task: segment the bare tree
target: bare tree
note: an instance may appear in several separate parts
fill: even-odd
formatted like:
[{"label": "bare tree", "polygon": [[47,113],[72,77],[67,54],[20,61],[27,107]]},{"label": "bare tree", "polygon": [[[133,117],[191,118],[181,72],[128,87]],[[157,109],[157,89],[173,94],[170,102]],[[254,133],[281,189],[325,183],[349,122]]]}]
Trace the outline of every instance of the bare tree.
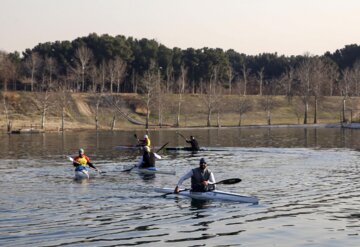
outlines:
[{"label": "bare tree", "polygon": [[244,87],[244,91],[243,95],[246,96],[247,94],[247,88],[248,80],[251,70],[246,67],[246,63],[244,61],[242,64],[242,70],[241,68],[243,79]]},{"label": "bare tree", "polygon": [[277,93],[278,89],[280,85],[278,81],[274,80],[272,81],[267,81],[267,85],[265,88],[265,94],[262,99],[261,98],[260,104],[264,110],[267,114],[267,124],[270,125],[272,124],[272,110],[277,106],[277,102],[276,101],[275,96]]},{"label": "bare tree", "polygon": [[323,86],[327,80],[325,73],[325,65],[322,60],[318,58],[314,58],[313,60],[312,71],[312,80],[313,82],[311,86],[311,90],[314,97],[314,124],[318,123],[317,122],[318,107],[320,96],[321,98],[323,90]]},{"label": "bare tree", "polygon": [[308,117],[310,94],[312,79],[312,62],[311,57],[307,54],[306,54],[304,59],[301,63],[297,68],[296,71],[296,75],[299,81],[299,92],[302,98],[302,99],[304,106],[304,124],[308,124]]},{"label": "bare tree", "polygon": [[144,100],[146,107],[146,119],[145,128],[148,129],[150,120],[150,109],[152,101],[155,95],[156,83],[156,82],[158,79],[158,78],[157,74],[152,71],[154,70],[150,70],[146,72],[142,81],[142,90],[145,96]]},{"label": "bare tree", "polygon": [[85,91],[85,75],[89,65],[93,57],[93,53],[92,52],[89,48],[84,45],[76,49],[75,53],[76,63],[76,71],[80,71],[81,77],[81,91]]},{"label": "bare tree", "polygon": [[164,99],[164,92],[161,77],[160,69],[159,68],[156,84],[156,89],[155,89],[157,97],[158,115],[158,119],[159,127],[161,128],[163,124],[163,117]]},{"label": "bare tree", "polygon": [[350,69],[346,68],[342,73],[343,75],[340,84],[340,90],[342,98],[342,122],[346,122],[346,118],[345,114],[346,108],[346,101],[350,94],[350,89],[352,80],[351,76],[352,77]]},{"label": "bare tree", "polygon": [[185,85],[187,77],[187,70],[182,64],[181,69],[181,74],[177,84],[178,88],[177,87],[178,95],[178,103],[177,101],[178,107],[176,125],[178,128],[180,125],[181,107],[182,102],[182,98],[185,91]]},{"label": "bare tree", "polygon": [[297,119],[297,124],[300,124],[300,120],[304,111],[302,105],[300,104],[295,103],[291,103],[291,108]]},{"label": "bare tree", "polygon": [[4,52],[0,51],[0,80],[4,81],[3,82],[3,89],[1,94],[2,96],[2,101],[4,109],[5,119],[6,117],[7,129],[9,133],[11,130],[11,122],[9,114],[8,106],[6,96],[7,87],[7,83],[9,79],[9,75],[7,73],[7,65],[8,61],[7,60],[7,54]]},{"label": "bare tree", "polygon": [[217,116],[217,126],[218,128],[221,127],[221,116],[223,112],[224,108],[223,95],[223,87],[219,81],[215,84],[214,98],[215,96],[216,102],[214,109],[216,110]]},{"label": "bare tree", "polygon": [[123,81],[126,74],[126,62],[124,60],[117,56],[115,59],[115,79],[117,86],[117,92],[120,93],[120,87]]},{"label": "bare tree", "polygon": [[115,80],[116,73],[115,62],[114,60],[110,60],[107,64],[106,67],[108,71],[109,79],[110,86],[109,87],[111,95],[113,92],[113,88]]},{"label": "bare tree", "polygon": [[339,81],[340,74],[339,71],[338,66],[333,62],[329,62],[325,64],[325,69],[324,73],[327,78],[327,81],[325,82],[324,89],[324,94],[326,95],[333,96],[335,91],[336,85]]},{"label": "bare tree", "polygon": [[218,76],[219,68],[220,67],[216,66],[213,69],[213,71],[209,81],[206,86],[205,91],[205,92],[201,97],[206,106],[207,110],[207,126],[210,127],[211,125],[211,116],[216,104],[219,102],[219,98],[218,98],[216,93],[218,81]]},{"label": "bare tree", "polygon": [[34,85],[36,82],[36,74],[40,65],[41,65],[41,59],[40,55],[36,52],[32,52],[30,56],[25,60],[25,68],[30,75],[30,81],[31,89],[30,89],[33,93],[34,89]]},{"label": "bare tree", "polygon": [[113,107],[113,116],[111,124],[111,130],[113,131],[115,129],[116,125],[116,118],[117,114],[121,109],[121,107],[123,103],[123,101],[120,95],[117,95],[113,94],[111,95],[106,97],[107,101],[109,101]]},{"label": "bare tree", "polygon": [[227,70],[228,85],[229,91],[230,96],[232,92],[232,81],[233,81],[235,76],[233,70],[232,66],[230,65],[228,65]]},{"label": "bare tree", "polygon": [[247,112],[251,111],[252,107],[252,105],[248,97],[243,95],[239,94],[238,101],[238,105],[239,119],[238,126],[241,126],[242,124],[243,117]]},{"label": "bare tree", "polygon": [[166,69],[166,92],[169,93],[170,93],[171,89],[171,84],[173,80],[173,68],[171,64],[169,64]]},{"label": "bare tree", "polygon": [[60,130],[63,131],[65,130],[65,120],[66,110],[70,101],[70,89],[68,83],[68,74],[66,74],[66,75],[62,77],[57,86],[58,101],[61,108],[61,126]]},{"label": "bare tree", "polygon": [[17,66],[6,53],[3,52],[1,56],[0,67],[0,80],[2,80],[3,84],[3,90],[5,93],[8,89],[8,84],[11,82],[15,82],[18,75],[18,70]]},{"label": "bare tree", "polygon": [[353,92],[354,96],[359,96],[360,90],[360,60],[357,60],[354,64],[351,70],[352,73],[351,74],[353,88]]},{"label": "bare tree", "polygon": [[42,75],[43,75],[41,87],[41,91],[39,92],[41,117],[41,129],[45,129],[46,116],[49,109],[54,103],[54,101],[50,101],[51,96],[54,85],[53,77],[56,70],[56,64],[54,59],[50,57],[45,57],[45,64],[44,69]]},{"label": "bare tree", "polygon": [[263,88],[264,72],[264,67],[262,67],[257,73],[257,79],[259,83],[259,95],[262,96],[263,92]]}]

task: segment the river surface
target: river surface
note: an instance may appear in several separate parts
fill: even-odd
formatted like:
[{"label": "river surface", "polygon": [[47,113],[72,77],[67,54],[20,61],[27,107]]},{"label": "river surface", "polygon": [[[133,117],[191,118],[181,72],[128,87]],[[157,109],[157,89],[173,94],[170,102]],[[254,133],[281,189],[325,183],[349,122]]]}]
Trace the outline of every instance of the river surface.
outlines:
[{"label": "river surface", "polygon": [[[48,133],[44,134],[1,135],[0,154],[0,246],[298,246],[360,246],[360,151],[360,130],[283,128],[179,130],[187,137],[191,134],[196,136],[201,146],[210,147],[217,151],[192,154],[184,152],[160,152],[162,159],[156,162],[157,167],[166,170],[176,170],[176,176],[158,174],[154,177],[145,177],[135,173],[122,172],[124,166],[134,164],[140,154],[138,150],[115,148],[121,145],[132,145],[136,142],[133,131]],[[201,202],[184,198],[163,197],[153,190],[160,187],[174,187],[180,176],[190,169],[197,167],[201,156],[206,159],[217,181],[237,177],[242,179],[241,183],[230,185],[217,185],[221,190],[259,197],[259,205],[217,201]],[[96,174],[88,181],[74,181],[73,167],[65,156],[74,156],[81,146],[96,165],[106,174]],[[159,147],[167,142],[169,147],[185,145],[183,138],[172,129],[149,132],[153,145]],[[182,186],[189,188],[188,179]],[[139,137],[145,132],[137,131]]]}]

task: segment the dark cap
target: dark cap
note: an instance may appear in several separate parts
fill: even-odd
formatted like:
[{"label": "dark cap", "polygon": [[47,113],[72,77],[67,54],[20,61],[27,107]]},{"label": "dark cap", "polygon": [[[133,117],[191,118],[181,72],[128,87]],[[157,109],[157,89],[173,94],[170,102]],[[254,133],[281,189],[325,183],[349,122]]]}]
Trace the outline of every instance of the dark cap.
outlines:
[{"label": "dark cap", "polygon": [[204,158],[201,158],[200,160],[200,164],[206,164],[206,162]]}]

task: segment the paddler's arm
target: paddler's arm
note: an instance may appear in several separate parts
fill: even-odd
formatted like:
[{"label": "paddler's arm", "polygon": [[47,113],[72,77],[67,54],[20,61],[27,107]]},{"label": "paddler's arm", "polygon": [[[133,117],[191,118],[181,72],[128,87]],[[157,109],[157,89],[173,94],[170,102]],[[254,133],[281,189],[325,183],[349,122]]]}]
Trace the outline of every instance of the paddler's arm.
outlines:
[{"label": "paddler's arm", "polygon": [[213,173],[211,171],[210,176],[208,182],[209,184],[213,184],[216,183],[215,178]]},{"label": "paddler's arm", "polygon": [[191,170],[180,178],[178,182],[176,187],[175,188],[174,193],[179,193],[180,189],[179,190],[179,186],[181,186],[184,180],[191,178],[192,174],[193,176],[193,171],[191,168]]},{"label": "paddler's arm", "polygon": [[73,165],[74,167],[78,167],[80,165],[77,161],[77,158],[79,157],[75,157],[74,159],[73,157]]},{"label": "paddler's arm", "polygon": [[88,166],[94,169],[94,170],[99,171],[99,169],[94,166],[91,162],[87,162],[87,165],[90,165]]},{"label": "paddler's arm", "polygon": [[157,159],[161,159],[161,156],[156,153],[154,153],[154,155],[156,158]]},{"label": "paddler's arm", "polygon": [[[209,179],[210,180],[204,181],[201,183],[206,186],[210,184],[215,184],[216,182],[213,174],[211,171]],[[216,187],[216,185],[214,185],[214,190]]]}]

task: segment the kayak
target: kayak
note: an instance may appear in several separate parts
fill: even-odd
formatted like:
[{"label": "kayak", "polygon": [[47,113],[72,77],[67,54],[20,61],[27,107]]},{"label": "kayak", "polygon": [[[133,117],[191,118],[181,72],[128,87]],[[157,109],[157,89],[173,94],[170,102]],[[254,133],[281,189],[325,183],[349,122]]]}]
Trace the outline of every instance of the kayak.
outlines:
[{"label": "kayak", "polygon": [[89,171],[85,169],[81,170],[75,171],[75,179],[78,180],[85,179],[89,179],[90,175],[89,177]]},{"label": "kayak", "polygon": [[[120,146],[115,146],[114,149],[119,150],[140,150],[145,146],[143,145],[118,145]],[[154,147],[150,147],[151,151],[153,149],[159,148],[155,146]]]},{"label": "kayak", "polygon": [[196,150],[192,150],[192,148],[190,147],[183,147],[179,146],[181,147],[168,147],[167,146],[166,151],[183,151],[192,152],[207,151],[226,151],[226,149],[207,148],[201,148],[197,151]]},{"label": "kayak", "polygon": [[199,200],[215,200],[230,201],[243,203],[247,203],[258,204],[258,199],[257,197],[241,195],[236,193],[226,192],[218,190],[216,190],[205,192],[192,192],[189,190],[182,190],[177,194],[173,193],[174,191],[174,188],[157,188],[156,187],[155,192],[164,193],[172,193],[172,194],[171,195],[188,197]]},{"label": "kayak", "polygon": [[140,145],[118,145],[120,146],[115,146],[114,149],[123,150],[137,150],[142,148],[144,146]]},{"label": "kayak", "polygon": [[130,172],[134,172],[144,174],[161,174],[172,175],[176,175],[176,171],[164,170],[155,167],[143,168],[133,167],[135,166],[131,165],[129,166],[124,166],[124,171],[129,170]]}]

